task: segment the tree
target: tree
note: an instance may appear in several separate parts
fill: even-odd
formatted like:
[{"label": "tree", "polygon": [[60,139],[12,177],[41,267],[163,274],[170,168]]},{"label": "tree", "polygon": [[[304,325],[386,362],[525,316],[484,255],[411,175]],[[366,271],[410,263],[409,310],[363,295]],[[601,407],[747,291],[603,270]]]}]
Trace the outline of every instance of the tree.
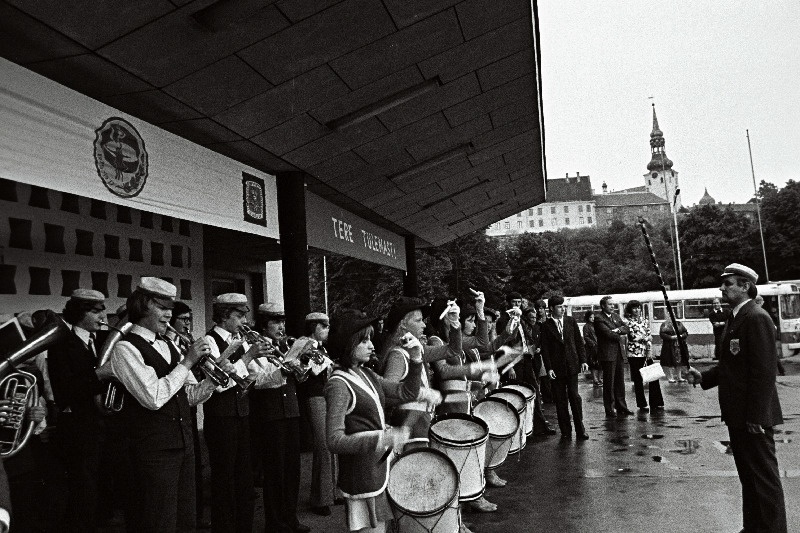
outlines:
[{"label": "tree", "polygon": [[775,280],[800,278],[800,183],[790,179],[784,188],[764,197],[762,204],[762,222],[764,226],[770,274],[771,278]]},{"label": "tree", "polygon": [[765,180],[761,180],[758,189],[757,193],[757,197],[762,200],[770,197],[778,193],[778,187],[774,184],[770,182],[766,182]]}]

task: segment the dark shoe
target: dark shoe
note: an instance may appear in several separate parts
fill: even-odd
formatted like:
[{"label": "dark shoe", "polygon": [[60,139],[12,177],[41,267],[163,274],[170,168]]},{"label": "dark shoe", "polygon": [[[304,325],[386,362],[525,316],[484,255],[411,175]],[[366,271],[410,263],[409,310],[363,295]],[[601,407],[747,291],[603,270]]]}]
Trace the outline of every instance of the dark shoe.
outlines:
[{"label": "dark shoe", "polygon": [[567,441],[572,440],[572,436],[571,433],[562,433],[560,439],[563,441]]},{"label": "dark shoe", "polygon": [[323,506],[315,506],[311,507],[311,511],[316,514],[322,516],[330,516],[331,514],[331,510],[329,506],[325,505]]},{"label": "dark shoe", "polygon": [[540,430],[534,431],[534,435],[538,436],[547,435],[553,435],[557,433],[557,431],[553,428],[549,426],[544,427],[546,428]]},{"label": "dark shoe", "polygon": [[298,524],[293,527],[293,531],[296,533],[310,533],[312,528],[308,526],[303,524],[298,523]]},{"label": "dark shoe", "polygon": [[633,412],[630,410],[626,408],[622,409],[618,409],[617,412],[619,416],[626,416],[633,415]]},{"label": "dark shoe", "polygon": [[606,410],[606,417],[615,417],[617,416],[617,412],[616,411],[612,409],[613,410]]},{"label": "dark shoe", "polygon": [[646,407],[639,407],[638,410],[639,412],[644,413],[649,412],[650,409],[649,408],[645,406]]},{"label": "dark shoe", "polygon": [[655,411],[664,411],[664,406],[662,405],[660,406],[654,406],[653,409]]},{"label": "dark shoe", "polygon": [[587,440],[589,439],[589,435],[584,430],[584,432],[576,434],[577,439],[582,440]]}]

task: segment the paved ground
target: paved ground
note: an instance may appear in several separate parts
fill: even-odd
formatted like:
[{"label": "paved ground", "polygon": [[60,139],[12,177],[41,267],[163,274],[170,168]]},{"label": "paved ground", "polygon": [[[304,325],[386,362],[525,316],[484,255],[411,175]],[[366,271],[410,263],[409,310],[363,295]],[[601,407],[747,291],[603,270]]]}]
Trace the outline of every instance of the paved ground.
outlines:
[{"label": "paved ground", "polygon": [[[539,531],[581,532],[737,532],[742,528],[740,487],[732,456],[727,451],[727,430],[720,420],[716,393],[687,385],[662,383],[667,410],[662,414],[640,414],[627,418],[606,420],[600,391],[587,383],[580,384],[590,441],[562,443],[558,436],[531,439],[519,459],[509,459],[497,472],[510,482],[504,489],[488,489],[486,497],[499,505],[499,512],[487,514],[464,514],[465,521],[475,533],[523,533]],[[786,364],[788,376],[778,378],[778,387],[786,423],[776,432],[779,464],[782,473],[790,531],[800,531],[800,361],[791,361]],[[334,507],[333,516],[325,518],[303,511],[300,519],[318,533],[346,532],[342,507]],[[304,456],[301,502],[307,508],[310,456]],[[556,421],[553,405],[545,405],[547,414],[554,426]],[[635,407],[631,389],[628,394],[629,406]],[[263,515],[259,507],[256,514],[258,523]]]}]

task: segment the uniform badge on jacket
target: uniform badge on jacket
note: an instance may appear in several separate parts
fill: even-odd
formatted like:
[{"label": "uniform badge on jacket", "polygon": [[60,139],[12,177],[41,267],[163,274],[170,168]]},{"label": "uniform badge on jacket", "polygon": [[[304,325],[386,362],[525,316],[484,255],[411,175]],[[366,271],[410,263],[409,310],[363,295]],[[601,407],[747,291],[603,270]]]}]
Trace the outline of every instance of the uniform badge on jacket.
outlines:
[{"label": "uniform badge on jacket", "polygon": [[740,340],[738,339],[731,339],[730,342],[730,351],[732,355],[737,355],[740,351]]}]

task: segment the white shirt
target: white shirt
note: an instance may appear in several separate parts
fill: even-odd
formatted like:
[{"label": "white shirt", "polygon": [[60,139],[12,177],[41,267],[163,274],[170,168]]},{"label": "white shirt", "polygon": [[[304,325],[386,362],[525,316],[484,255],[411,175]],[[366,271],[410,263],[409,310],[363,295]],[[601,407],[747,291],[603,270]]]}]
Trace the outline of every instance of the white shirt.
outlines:
[{"label": "white shirt", "polygon": [[737,305],[732,311],[732,316],[735,317],[743,306],[750,301],[752,300],[750,299],[746,299],[746,300]]},{"label": "white shirt", "polygon": [[[264,388],[279,388],[283,383],[283,379],[279,368],[262,357],[257,361],[252,361],[246,366],[241,359],[237,360],[233,365],[238,376],[243,378],[248,377],[255,380],[254,387],[259,389]],[[226,344],[230,345],[233,341],[233,334],[225,329],[215,326],[213,330]],[[214,338],[206,334],[206,339],[210,347],[211,354],[216,361],[222,355]],[[221,391],[226,390],[236,385],[232,380],[227,387],[218,387],[216,391]],[[246,342],[241,345],[246,352],[251,346]],[[262,363],[263,367],[258,364]]]},{"label": "white shirt", "polygon": [[[110,362],[113,374],[144,408],[158,410],[172,398],[179,390],[185,386],[190,405],[196,405],[203,402],[209,398],[214,389],[201,389],[191,372],[183,365],[179,364],[168,374],[162,378],[158,378],[153,367],[146,365],[140,352],[130,342],[123,340],[116,344]],[[151,344],[167,363],[171,362],[172,357],[166,340],[156,339],[156,334],[152,331],[135,324],[129,333],[138,335]]]}]

